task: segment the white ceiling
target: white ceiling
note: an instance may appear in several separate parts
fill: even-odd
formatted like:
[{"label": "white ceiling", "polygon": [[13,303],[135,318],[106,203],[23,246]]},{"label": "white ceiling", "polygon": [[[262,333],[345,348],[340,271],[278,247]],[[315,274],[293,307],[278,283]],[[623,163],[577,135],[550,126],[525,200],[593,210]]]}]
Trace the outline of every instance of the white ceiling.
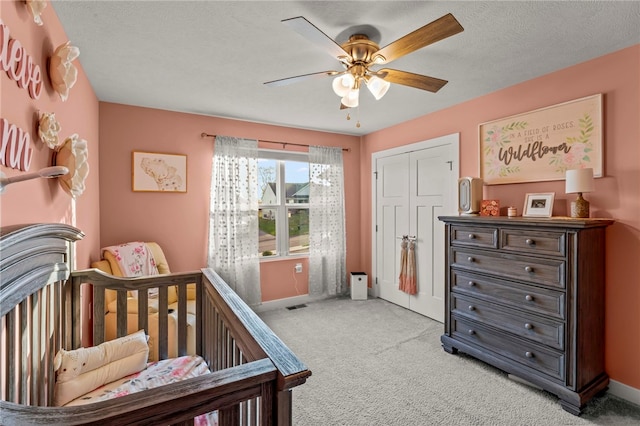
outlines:
[{"label": "white ceiling", "polygon": [[[80,48],[80,61],[100,101],[117,103],[354,135],[364,135],[459,103],[635,44],[640,43],[640,1],[339,1],[56,1],[52,3],[72,44]],[[464,28],[463,32],[409,54],[392,62],[388,67],[444,79],[450,82],[435,93],[394,84],[383,99],[377,101],[365,90],[361,92],[359,109],[351,111],[352,120],[346,121],[346,110],[339,110],[340,100],[331,90],[331,78],[316,79],[279,87],[267,87],[264,82],[302,74],[342,69],[338,62],[320,47],[282,24],[283,19],[302,16],[340,44],[346,40],[355,26],[373,29],[369,34],[382,47],[440,17],[451,12]],[[357,115],[362,123],[360,128],[355,127]]]}]

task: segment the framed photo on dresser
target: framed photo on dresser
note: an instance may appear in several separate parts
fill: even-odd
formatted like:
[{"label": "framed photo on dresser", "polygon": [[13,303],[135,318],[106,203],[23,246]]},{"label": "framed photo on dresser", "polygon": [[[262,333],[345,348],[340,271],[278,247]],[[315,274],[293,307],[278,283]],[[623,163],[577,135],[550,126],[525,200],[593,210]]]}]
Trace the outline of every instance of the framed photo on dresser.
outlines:
[{"label": "framed photo on dresser", "polygon": [[551,217],[554,203],[555,193],[551,192],[552,193],[526,193],[523,211],[523,217]]}]

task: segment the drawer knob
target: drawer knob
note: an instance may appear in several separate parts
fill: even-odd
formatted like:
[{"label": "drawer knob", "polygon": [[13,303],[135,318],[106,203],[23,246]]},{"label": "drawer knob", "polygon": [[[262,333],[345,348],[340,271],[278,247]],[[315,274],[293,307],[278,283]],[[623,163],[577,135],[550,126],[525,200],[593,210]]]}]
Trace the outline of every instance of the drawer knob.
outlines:
[{"label": "drawer knob", "polygon": [[475,235],[473,234],[469,234],[468,237],[470,239],[475,239]]},{"label": "drawer knob", "polygon": [[525,351],[525,356],[528,358],[533,358],[534,356],[535,355],[531,352],[527,351],[526,353]]},{"label": "drawer knob", "polygon": [[476,333],[473,329],[469,329],[471,330],[468,330],[468,334],[471,335],[475,335]]},{"label": "drawer knob", "polygon": [[468,306],[468,309],[471,311],[473,311],[477,308],[473,305],[469,305],[471,306]]},{"label": "drawer knob", "polygon": [[467,258],[468,262],[475,262],[475,259],[472,257],[470,256]]},{"label": "drawer knob", "polygon": [[526,239],[525,242],[528,245],[533,245],[535,244],[534,240],[530,239]]},{"label": "drawer knob", "polygon": [[529,295],[526,295],[525,298],[526,301],[533,301],[533,296]]},{"label": "drawer knob", "polygon": [[524,269],[525,271],[529,273],[533,272],[533,268],[529,266],[526,266]]},{"label": "drawer knob", "polygon": [[471,288],[472,287],[476,285],[477,284],[473,281],[469,281],[468,284]]},{"label": "drawer knob", "polygon": [[533,329],[533,325],[529,323],[525,323],[524,327],[529,330]]}]

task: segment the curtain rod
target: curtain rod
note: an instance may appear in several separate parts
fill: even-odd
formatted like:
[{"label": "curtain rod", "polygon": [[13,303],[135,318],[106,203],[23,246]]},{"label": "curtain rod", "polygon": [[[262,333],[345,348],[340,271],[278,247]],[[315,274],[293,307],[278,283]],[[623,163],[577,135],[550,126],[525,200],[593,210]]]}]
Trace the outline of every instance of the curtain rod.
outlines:
[{"label": "curtain rod", "polygon": [[[283,146],[283,148],[287,145],[291,145],[309,148],[309,145],[300,144],[296,143],[286,142],[272,141],[259,139],[258,141],[261,142],[267,143],[278,144]],[[204,132],[200,134],[202,138],[209,137],[213,137],[214,139],[217,135],[208,134]],[[350,152],[350,148],[342,148],[343,151]]]}]

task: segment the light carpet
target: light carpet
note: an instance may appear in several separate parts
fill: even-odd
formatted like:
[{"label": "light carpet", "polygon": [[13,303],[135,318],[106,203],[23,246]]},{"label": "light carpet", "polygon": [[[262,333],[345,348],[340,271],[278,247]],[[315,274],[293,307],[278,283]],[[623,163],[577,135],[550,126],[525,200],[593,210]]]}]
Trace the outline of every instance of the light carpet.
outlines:
[{"label": "light carpet", "polygon": [[510,379],[504,372],[463,354],[454,355],[444,352],[439,340],[443,330],[442,324],[380,299],[356,300],[337,298],[307,304],[306,307],[290,310],[284,308],[260,313],[261,317],[313,372],[305,384],[293,390],[293,425],[586,425],[640,425],[640,407],[612,395],[606,394],[591,401],[581,416],[575,416],[562,409],[556,396]]}]

